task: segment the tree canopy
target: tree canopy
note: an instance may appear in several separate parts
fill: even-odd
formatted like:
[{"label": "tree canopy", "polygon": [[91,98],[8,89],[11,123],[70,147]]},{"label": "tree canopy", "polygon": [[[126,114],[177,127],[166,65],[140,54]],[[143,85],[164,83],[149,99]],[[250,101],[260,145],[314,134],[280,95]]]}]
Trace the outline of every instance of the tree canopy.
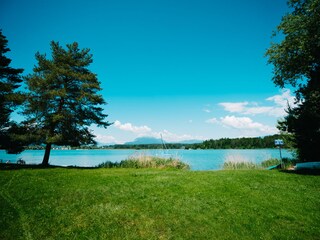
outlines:
[{"label": "tree canopy", "polygon": [[320,41],[320,28],[319,24],[320,20],[320,0],[290,0],[288,3],[293,10],[292,12],[284,16],[274,35],[280,34],[284,36],[284,40],[279,43],[272,43],[266,54],[269,58],[269,63],[274,64],[274,75],[273,80],[276,85],[283,87],[288,84],[298,88],[296,90],[301,91],[310,81],[314,81],[319,78],[320,56]]},{"label": "tree canopy", "polygon": [[94,136],[88,127],[92,124],[104,127],[111,125],[105,119],[108,115],[103,113],[102,106],[106,104],[102,96],[97,93],[101,90],[97,75],[91,72],[88,67],[92,62],[92,56],[89,49],[79,49],[77,43],[67,44],[66,49],[60,46],[58,42],[51,41],[52,59],[47,59],[45,54],[36,53],[36,58],[38,65],[34,67],[33,73],[24,78],[28,89],[28,95],[25,107],[24,113],[27,118],[25,124],[32,129],[32,133],[36,138],[36,142],[46,144],[46,150],[42,164],[48,165],[50,151],[52,144],[59,145],[63,145],[78,146],[82,144],[95,144]]},{"label": "tree canopy", "polygon": [[0,147],[6,149],[10,152],[12,147],[18,147],[19,143],[17,141],[14,144],[13,133],[16,133],[19,128],[16,123],[11,120],[10,117],[11,114],[16,108],[19,105],[23,102],[23,94],[22,94],[16,90],[21,86],[22,80],[21,74],[23,71],[23,69],[14,68],[10,66],[12,60],[4,55],[10,51],[8,47],[8,41],[4,35],[2,34],[2,30],[0,30]]},{"label": "tree canopy", "polygon": [[297,106],[290,106],[288,110],[288,114],[279,124],[281,130],[289,132],[293,135],[294,143],[301,161],[316,161],[320,154],[320,148],[318,147],[320,140],[320,38],[320,0],[290,0],[288,3],[293,11],[284,16],[275,34],[279,34],[283,36],[283,40],[279,43],[272,43],[265,56],[269,57],[268,62],[274,65],[274,75],[273,80],[276,85],[283,88],[288,85],[294,87],[296,91]]}]

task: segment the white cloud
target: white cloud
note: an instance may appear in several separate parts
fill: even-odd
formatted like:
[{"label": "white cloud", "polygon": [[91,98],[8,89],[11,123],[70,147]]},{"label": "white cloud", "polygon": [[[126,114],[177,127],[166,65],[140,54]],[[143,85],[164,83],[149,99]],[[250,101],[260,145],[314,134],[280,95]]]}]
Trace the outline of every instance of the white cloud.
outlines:
[{"label": "white cloud", "polygon": [[270,114],[274,108],[275,107],[249,107],[248,109],[247,107],[243,113],[244,114],[250,115],[265,114]]},{"label": "white cloud", "polygon": [[289,103],[290,106],[294,106],[295,102],[295,97],[291,95],[291,93],[289,89],[285,89],[287,90],[283,90],[281,94],[270,97],[264,100],[274,103],[273,104],[273,106],[260,106],[256,103],[242,102],[225,102],[219,103],[219,105],[224,107],[224,110],[229,112],[232,113],[239,113],[245,115],[254,115],[263,114],[275,117],[282,117],[286,115],[285,109],[287,109]]},{"label": "white cloud", "polygon": [[[153,131],[150,127],[143,125],[145,126],[135,126],[131,123],[126,123],[122,124],[121,122],[117,120],[113,125],[115,127],[119,129],[124,131],[128,131],[136,134],[138,136],[136,137],[147,136],[152,137],[159,138],[162,136],[165,141],[168,142],[177,142],[187,140],[192,140],[196,139],[199,140],[203,140],[204,138],[200,136],[194,136],[186,134],[181,134],[181,135],[173,133],[169,131],[165,130],[159,132]],[[189,123],[192,123],[192,120],[190,120]]]},{"label": "white cloud", "polygon": [[124,131],[127,131],[135,133],[140,135],[144,135],[151,132],[151,128],[148,128],[150,127],[143,125],[145,126],[135,126],[130,123],[126,123],[122,124],[120,121],[116,120],[113,126]]},{"label": "white cloud", "polygon": [[291,106],[295,104],[295,97],[291,95],[291,91],[288,89],[284,90],[283,90],[281,95],[277,95],[270,97],[265,100],[269,101],[273,101],[276,105],[280,106],[287,107],[288,103]]},{"label": "white cloud", "polygon": [[226,111],[231,112],[236,112],[238,113],[243,112],[246,108],[246,106],[250,103],[246,102],[221,102],[223,103],[219,103],[219,105],[223,106]]},{"label": "white cloud", "polygon": [[277,95],[267,98],[266,100],[274,103],[276,106],[272,108],[269,112],[269,115],[279,117],[285,116],[286,115],[286,111],[285,111],[288,107],[288,105],[292,107],[296,105],[295,102],[295,97],[291,95],[291,93],[289,89],[282,91],[282,93],[281,95]]},{"label": "white cloud", "polygon": [[206,119],[206,123],[214,124],[220,122],[216,119],[218,118],[212,118],[207,120]]},{"label": "white cloud", "polygon": [[266,134],[275,134],[277,131],[278,130],[274,127],[262,124],[263,123],[254,122],[251,118],[245,117],[225,116],[227,117],[224,117],[220,118],[220,123],[225,126],[230,127],[237,129],[244,130],[254,130],[254,131]]},{"label": "white cloud", "polygon": [[237,129],[241,131],[242,135],[253,136],[274,134],[277,133],[277,129],[274,127],[266,125],[263,124],[258,122],[254,122],[251,118],[247,117],[226,116],[224,117],[219,118],[221,119],[213,118],[206,120],[207,123],[214,124],[219,124],[225,127],[230,128]]},{"label": "white cloud", "polygon": [[253,120],[247,117],[239,117],[231,116],[227,116],[222,118],[221,119],[221,123],[225,125],[240,129],[250,129],[257,128],[261,127],[262,124],[256,123],[252,121]]},{"label": "white cloud", "polygon": [[108,135],[106,135],[96,134],[95,140],[99,143],[104,144],[111,144],[118,143],[118,142],[115,137]]},{"label": "white cloud", "polygon": [[238,113],[246,115],[269,114],[267,113],[270,113],[272,111],[273,107],[269,107],[263,106],[265,107],[259,107],[257,103],[241,102],[222,102],[224,103],[219,103],[219,105],[224,107],[224,110],[233,113]]}]

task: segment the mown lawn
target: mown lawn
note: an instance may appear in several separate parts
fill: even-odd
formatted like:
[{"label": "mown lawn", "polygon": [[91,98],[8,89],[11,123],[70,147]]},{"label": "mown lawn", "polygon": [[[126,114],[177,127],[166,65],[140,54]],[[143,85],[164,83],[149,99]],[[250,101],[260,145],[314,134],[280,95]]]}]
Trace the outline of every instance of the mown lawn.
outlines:
[{"label": "mown lawn", "polygon": [[0,171],[0,239],[320,239],[320,176],[302,175],[263,170],[218,171],[197,172],[172,170],[129,169],[46,169],[4,170]]}]

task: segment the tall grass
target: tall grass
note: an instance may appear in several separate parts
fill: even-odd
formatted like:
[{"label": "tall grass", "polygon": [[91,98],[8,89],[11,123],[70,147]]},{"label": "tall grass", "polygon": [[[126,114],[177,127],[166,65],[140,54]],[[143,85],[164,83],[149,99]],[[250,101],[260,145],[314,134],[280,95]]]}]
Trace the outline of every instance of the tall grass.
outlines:
[{"label": "tall grass", "polygon": [[227,170],[231,170],[256,169],[260,169],[262,168],[258,165],[252,162],[247,160],[247,159],[240,155],[230,155],[228,156],[227,156],[225,161],[223,165],[223,169]]},{"label": "tall grass", "polygon": [[261,162],[261,166],[265,168],[266,168],[277,165],[281,164],[281,161],[280,160],[275,158],[270,158],[272,159],[268,159],[266,160]]},{"label": "tall grass", "polygon": [[294,159],[287,158],[283,158],[281,162],[279,159],[271,158],[273,159],[264,160],[266,161],[261,162],[261,166],[264,168],[267,168],[273,166],[282,164],[284,169],[287,169],[293,167],[296,163],[297,161]]},{"label": "tall grass", "polygon": [[139,154],[141,155],[135,155],[131,156],[127,159],[120,162],[112,162],[108,161],[100,164],[96,167],[105,168],[147,168],[168,169],[186,169],[184,170],[191,169],[189,165],[183,162],[178,159],[171,158],[164,158],[152,156],[150,156],[143,154]]},{"label": "tall grass", "polygon": [[255,163],[248,161],[247,160],[243,158],[239,158],[235,156],[236,157],[231,158],[227,158],[223,165],[223,169],[228,170],[239,170],[260,169],[264,169],[268,168],[272,166],[280,165],[282,163],[284,165],[282,166],[285,170],[295,165],[296,161],[293,159],[283,158],[281,163],[281,161],[278,159],[273,158],[260,162],[262,163]]},{"label": "tall grass", "polygon": [[256,169],[260,169],[263,168],[259,165],[252,162],[236,162],[226,161],[228,162],[224,162],[223,167],[224,170],[243,170]]}]

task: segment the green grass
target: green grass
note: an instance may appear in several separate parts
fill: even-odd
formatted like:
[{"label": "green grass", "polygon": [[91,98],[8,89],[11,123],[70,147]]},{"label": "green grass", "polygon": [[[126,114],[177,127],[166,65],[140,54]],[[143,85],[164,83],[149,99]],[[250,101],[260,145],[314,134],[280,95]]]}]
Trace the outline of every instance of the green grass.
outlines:
[{"label": "green grass", "polygon": [[320,239],[320,176],[292,174],[276,171],[257,170],[229,171],[205,171],[201,172],[151,169],[72,169],[55,168],[51,169],[36,169],[6,170],[0,171],[0,239]]}]

